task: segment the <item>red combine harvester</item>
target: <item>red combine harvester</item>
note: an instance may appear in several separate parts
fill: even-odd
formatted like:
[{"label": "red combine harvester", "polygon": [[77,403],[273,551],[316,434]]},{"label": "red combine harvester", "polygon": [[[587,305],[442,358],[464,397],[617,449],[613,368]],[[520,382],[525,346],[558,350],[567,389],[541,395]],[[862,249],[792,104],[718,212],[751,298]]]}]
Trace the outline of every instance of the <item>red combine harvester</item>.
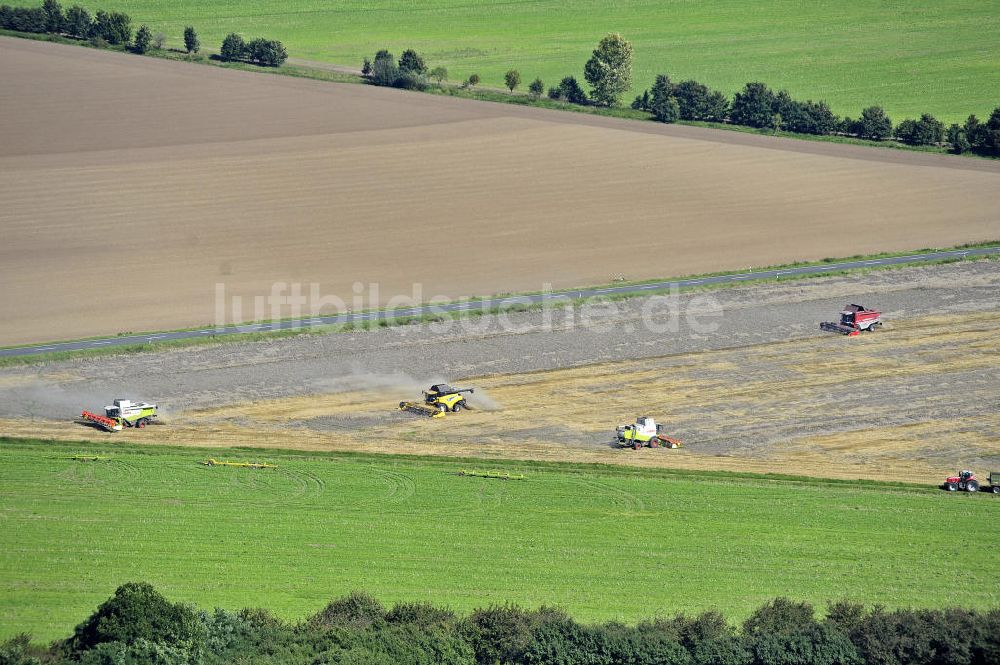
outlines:
[{"label": "red combine harvester", "polygon": [[880,312],[854,303],[846,306],[842,312],[840,322],[822,322],[819,327],[823,330],[837,332],[850,336],[856,336],[862,331],[874,332],[877,326],[882,325]]}]

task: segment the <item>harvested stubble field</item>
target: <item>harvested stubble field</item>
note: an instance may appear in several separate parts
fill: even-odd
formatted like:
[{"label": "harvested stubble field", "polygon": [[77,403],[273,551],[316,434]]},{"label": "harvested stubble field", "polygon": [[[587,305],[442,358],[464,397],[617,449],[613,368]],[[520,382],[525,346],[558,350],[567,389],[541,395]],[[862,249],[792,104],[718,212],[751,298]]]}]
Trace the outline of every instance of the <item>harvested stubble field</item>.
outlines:
[{"label": "harvested stubble field", "polygon": [[[287,619],[299,619],[353,589],[363,588],[385,601],[429,601],[465,612],[486,603],[560,604],[582,620],[617,619],[632,621],[652,615],[718,608],[735,622],[764,601],[783,594],[818,604],[843,597],[893,606],[934,607],[961,596],[970,607],[990,607],[1000,601],[995,584],[1000,568],[990,544],[997,536],[995,496],[948,495],[928,488],[755,478],[716,474],[644,472],[579,465],[506,464],[501,468],[526,475],[514,482],[457,475],[469,463],[449,460],[158,448],[2,440],[0,448],[0,639],[27,630],[40,642],[70,634],[74,625],[124,581],[149,580],[174,600],[233,609],[265,605]],[[278,468],[260,470],[202,466],[209,456],[232,460],[267,459]],[[70,458],[79,454],[101,455],[104,460],[83,462]],[[956,545],[955,534],[974,534],[971,543]]]},{"label": "harvested stubble field", "polygon": [[995,238],[1000,217],[1000,163],[791,140],[588,116],[232,71],[58,45],[0,38],[5,93],[0,112],[0,304],[5,316],[0,342],[5,344],[214,323],[217,283],[245,301],[244,317],[270,317],[271,311],[250,312],[253,296],[267,296],[275,282],[317,284],[320,293],[352,300],[354,283],[378,283],[382,301],[423,286],[423,296],[458,296],[607,282],[618,275],[639,279],[923,246],[943,246]]},{"label": "harvested stubble field", "polygon": [[[934,484],[959,467],[1000,471],[1000,383],[996,371],[1000,341],[1000,274],[996,262],[986,261],[758,286],[711,293],[723,312],[715,332],[663,334],[637,327],[644,300],[628,301],[593,328],[568,319],[543,328],[541,313],[519,314],[510,319],[519,332],[488,329],[489,319],[439,332],[426,326],[57,363],[40,368],[11,368],[0,372],[0,435],[223,447],[242,446],[328,451],[343,450],[515,459],[600,462],[645,467],[746,470],[844,478],[892,479]],[[82,407],[98,409],[115,395],[156,400],[167,409],[162,427],[110,435],[72,422]],[[480,410],[430,420],[395,410],[398,401],[418,398],[420,389],[441,378],[478,388],[469,401]],[[681,450],[619,450],[610,444],[615,424],[652,414],[687,444]],[[834,315],[847,300],[876,304],[886,312],[886,330],[852,339],[817,331],[817,322]],[[679,297],[680,311],[690,309],[700,294]]]}]

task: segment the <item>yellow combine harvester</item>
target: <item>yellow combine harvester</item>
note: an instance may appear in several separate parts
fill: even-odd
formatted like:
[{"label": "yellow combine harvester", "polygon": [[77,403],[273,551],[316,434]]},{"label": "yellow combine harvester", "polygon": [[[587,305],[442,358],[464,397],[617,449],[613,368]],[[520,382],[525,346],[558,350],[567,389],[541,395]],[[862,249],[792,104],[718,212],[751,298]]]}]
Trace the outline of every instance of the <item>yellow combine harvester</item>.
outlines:
[{"label": "yellow combine harvester", "polygon": [[456,413],[464,409],[471,409],[462,393],[474,393],[474,388],[462,389],[457,389],[445,384],[434,384],[427,390],[423,392],[424,402],[399,402],[399,409],[431,417],[442,417],[449,411]]}]

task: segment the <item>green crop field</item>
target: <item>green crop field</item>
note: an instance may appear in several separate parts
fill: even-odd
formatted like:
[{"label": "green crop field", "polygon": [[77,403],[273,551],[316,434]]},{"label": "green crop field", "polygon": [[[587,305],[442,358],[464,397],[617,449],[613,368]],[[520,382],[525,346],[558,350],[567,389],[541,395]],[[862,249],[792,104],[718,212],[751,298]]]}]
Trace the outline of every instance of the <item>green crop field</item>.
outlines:
[{"label": "green crop field", "polygon": [[[583,620],[638,617],[719,607],[734,621],[778,594],[811,601],[822,607],[827,599],[848,598],[891,605],[926,606],[948,603],[982,607],[1000,604],[997,512],[1000,499],[989,495],[950,495],[931,488],[761,478],[564,465],[516,464],[501,468],[526,475],[523,481],[457,476],[473,463],[453,460],[163,448],[0,440],[0,637],[28,630],[40,641],[65,635],[126,580],[148,580],[172,599],[223,607],[266,606],[288,618],[302,617],[352,589],[366,589],[384,601],[427,600],[463,611],[492,602],[513,601],[527,606],[558,603]],[[210,455],[225,460],[270,460],[278,469],[209,468],[197,463]],[[107,458],[86,462],[68,458],[77,453]]]},{"label": "green crop field", "polygon": [[360,67],[361,58],[385,46],[397,55],[409,46],[424,54],[431,65],[446,65],[454,81],[479,72],[485,85],[502,86],[504,71],[519,68],[524,86],[538,75],[548,85],[571,73],[582,79],[583,64],[602,35],[617,30],[634,42],[636,93],[649,86],[656,73],[667,72],[676,80],[693,77],[731,93],[750,80],[761,80],[801,98],[826,99],[838,114],[856,117],[862,107],[874,103],[883,104],[895,121],[929,112],[946,121],[961,121],[970,113],[986,116],[1000,101],[1000,8],[996,3],[971,0],[919,0],[887,3],[880,0],[794,0],[692,2],[688,0],[626,0],[612,3],[594,0],[508,2],[431,0],[322,1],[231,0],[222,4],[189,0],[85,0],[87,8],[120,9],[168,34],[172,45],[180,45],[184,25],[195,25],[206,48],[217,49],[227,31],[283,39],[292,56]]}]

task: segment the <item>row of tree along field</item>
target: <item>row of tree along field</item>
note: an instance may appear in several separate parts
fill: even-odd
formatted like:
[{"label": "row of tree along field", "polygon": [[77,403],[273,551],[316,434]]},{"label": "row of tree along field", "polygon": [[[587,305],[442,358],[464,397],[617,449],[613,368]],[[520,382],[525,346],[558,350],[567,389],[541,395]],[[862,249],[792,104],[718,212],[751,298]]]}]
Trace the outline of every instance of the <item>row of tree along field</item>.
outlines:
[{"label": "row of tree along field", "polygon": [[[670,123],[680,120],[711,122],[816,135],[842,135],[877,141],[894,140],[910,145],[946,145],[955,153],[973,152],[1000,156],[1000,107],[995,108],[986,123],[972,115],[962,124],[945,125],[929,113],[917,119],[907,119],[895,124],[880,106],[874,105],[864,109],[858,119],[837,116],[824,101],[796,100],[786,91],[775,91],[761,81],[748,83],[730,99],[727,95],[695,80],[673,82],[667,74],[659,74],[652,86],[634,99],[630,108],[648,112],[658,121]],[[584,67],[584,79],[591,87],[589,95],[574,76],[564,77],[559,83],[548,88],[548,98],[579,105],[618,106],[622,96],[632,85],[632,45],[619,34],[613,33],[603,38]],[[429,69],[423,58],[413,50],[406,50],[397,63],[387,50],[380,50],[373,60],[364,59],[362,73],[372,84],[423,90],[435,79],[440,85],[447,78],[447,69],[440,67]],[[505,74],[505,84],[512,93],[521,83],[521,73],[513,68]],[[536,78],[528,87],[529,94],[537,98],[545,91],[544,82]],[[481,81],[474,73],[461,86],[473,87]]]},{"label": "row of tree along field", "polygon": [[[158,32],[155,36],[147,25],[140,25],[133,35],[132,20],[129,15],[121,12],[107,12],[99,10],[93,16],[82,6],[72,6],[64,11],[58,0],[45,0],[41,7],[12,7],[8,5],[0,5],[0,28],[22,32],[54,34],[80,40],[89,40],[94,47],[120,46],[141,54],[163,49],[167,36]],[[225,38],[220,51],[220,59],[227,61],[240,61],[265,66],[278,67],[287,59],[286,49],[280,41],[257,38],[246,42],[239,34],[230,34]],[[201,45],[195,29],[189,25],[184,32],[185,51],[190,54],[198,53]]]},{"label": "row of tree along field", "polygon": [[32,646],[30,635],[18,635],[0,646],[0,664],[13,665],[60,663],[86,665],[210,665],[232,663],[287,665],[301,663],[496,665],[984,665],[1000,663],[1000,608],[982,612],[957,607],[934,610],[890,610],[847,602],[832,603],[822,619],[809,604],[779,598],[758,608],[737,628],[716,612],[651,619],[632,625],[617,622],[583,625],[560,609],[545,607],[529,611],[513,605],[488,606],[463,617],[429,603],[399,603],[390,609],[360,592],[334,601],[302,623],[285,623],[264,609],[207,612],[168,600],[147,583],[125,583],[76,628],[74,634],[47,647]]},{"label": "row of tree along field", "polygon": [[[775,91],[763,82],[749,82],[731,98],[724,93],[695,80],[673,82],[667,74],[659,74],[649,88],[631,102],[632,109],[648,112],[660,122],[702,121],[813,135],[838,135],[877,141],[895,140],[913,146],[946,146],[953,152],[1000,156],[1000,105],[984,123],[973,114],[962,124],[946,126],[929,113],[895,124],[878,104],[865,108],[857,119],[837,116],[824,101],[796,100],[786,91]],[[57,0],[44,0],[43,6],[29,8],[0,5],[0,28],[31,33],[48,33],[89,40],[96,46],[117,45],[142,53],[162,48],[166,38],[162,33],[154,36],[146,25],[140,26],[133,38],[131,18],[125,13],[99,11],[92,17],[85,8],[76,5],[64,11]],[[632,87],[632,44],[614,32],[603,38],[584,67],[584,79],[590,86],[589,95],[572,75],[547,88],[549,98],[579,105],[618,107],[622,95]],[[449,74],[443,66],[430,69],[424,59],[413,50],[406,50],[398,61],[386,50],[380,50],[372,60],[365,59],[361,74],[372,84],[424,91],[434,80],[440,87]],[[237,33],[228,34],[221,45],[219,60],[278,67],[287,60],[287,51],[280,41],[258,38],[247,41]],[[185,28],[185,48],[190,55],[201,47],[193,27]],[[505,74],[505,84],[512,93],[521,85],[521,73],[513,68]],[[526,88],[535,99],[547,91],[544,82],[536,77]],[[473,73],[461,86],[469,89],[479,84],[480,77]]]}]

